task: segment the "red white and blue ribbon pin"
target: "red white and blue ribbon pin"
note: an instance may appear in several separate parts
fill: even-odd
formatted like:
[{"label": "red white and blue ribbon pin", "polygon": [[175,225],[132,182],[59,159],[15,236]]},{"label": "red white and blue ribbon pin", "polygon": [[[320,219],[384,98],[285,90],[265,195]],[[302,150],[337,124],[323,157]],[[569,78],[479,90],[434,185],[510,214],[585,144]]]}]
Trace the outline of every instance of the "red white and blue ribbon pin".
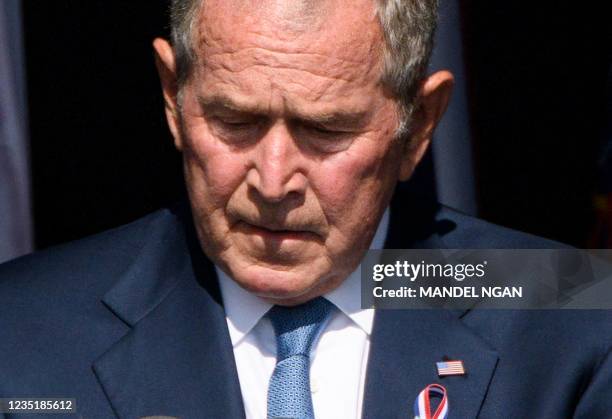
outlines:
[{"label": "red white and blue ribbon pin", "polygon": [[[414,411],[415,419],[447,419],[449,407],[446,388],[438,384],[430,384],[421,391],[417,397],[414,404]],[[431,409],[431,400],[432,396],[441,399],[436,409],[432,414]]]}]

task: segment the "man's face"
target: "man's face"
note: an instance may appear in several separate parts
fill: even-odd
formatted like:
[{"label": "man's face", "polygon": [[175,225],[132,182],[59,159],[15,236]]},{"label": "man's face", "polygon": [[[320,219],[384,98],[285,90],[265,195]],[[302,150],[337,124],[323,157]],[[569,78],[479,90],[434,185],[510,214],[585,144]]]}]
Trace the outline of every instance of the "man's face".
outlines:
[{"label": "man's face", "polygon": [[354,0],[349,7],[338,1],[307,2],[311,7],[302,9],[291,2],[207,0],[199,20],[195,46],[198,61],[183,89],[181,114],[176,118],[175,141],[183,153],[186,180],[198,234],[205,253],[245,289],[281,304],[296,304],[333,289],[357,266],[371,240],[403,167],[407,164],[404,144],[393,138],[398,123],[396,104],[380,84],[383,39],[372,0]]}]

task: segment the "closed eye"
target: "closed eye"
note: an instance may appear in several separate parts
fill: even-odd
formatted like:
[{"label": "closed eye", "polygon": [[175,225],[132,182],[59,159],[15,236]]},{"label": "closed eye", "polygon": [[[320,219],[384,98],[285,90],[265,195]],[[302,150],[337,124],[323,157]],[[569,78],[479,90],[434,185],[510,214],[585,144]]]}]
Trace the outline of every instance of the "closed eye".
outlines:
[{"label": "closed eye", "polygon": [[217,121],[222,124],[231,127],[240,127],[251,126],[255,124],[255,122],[254,121],[234,120],[228,120],[220,118],[217,118]]},{"label": "closed eye", "polygon": [[322,126],[313,124],[303,124],[304,128],[314,133],[326,136],[330,136],[347,134],[349,132],[343,130],[335,129]]},{"label": "closed eye", "polygon": [[312,149],[324,153],[334,153],[345,150],[349,147],[358,134],[354,132],[345,130],[327,127],[321,125],[309,123],[300,123],[296,128],[297,135],[301,142],[308,145]]},{"label": "closed eye", "polygon": [[235,116],[216,115],[209,117],[209,123],[211,128],[216,135],[226,143],[235,145],[251,143],[259,138],[261,131],[265,126],[265,122],[258,118]]}]

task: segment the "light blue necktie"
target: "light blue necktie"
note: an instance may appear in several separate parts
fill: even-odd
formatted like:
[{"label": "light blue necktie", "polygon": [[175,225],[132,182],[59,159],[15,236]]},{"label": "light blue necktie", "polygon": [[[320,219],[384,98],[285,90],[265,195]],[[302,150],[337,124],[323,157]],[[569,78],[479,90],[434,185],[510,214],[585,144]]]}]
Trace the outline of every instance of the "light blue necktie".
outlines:
[{"label": "light blue necktie", "polygon": [[268,418],[314,419],[314,414],[310,389],[309,371],[310,367],[310,349],[334,307],[333,304],[323,298],[319,297],[299,306],[291,307],[274,306],[267,314],[273,325],[277,340],[277,362],[268,389],[268,400],[267,414]]}]

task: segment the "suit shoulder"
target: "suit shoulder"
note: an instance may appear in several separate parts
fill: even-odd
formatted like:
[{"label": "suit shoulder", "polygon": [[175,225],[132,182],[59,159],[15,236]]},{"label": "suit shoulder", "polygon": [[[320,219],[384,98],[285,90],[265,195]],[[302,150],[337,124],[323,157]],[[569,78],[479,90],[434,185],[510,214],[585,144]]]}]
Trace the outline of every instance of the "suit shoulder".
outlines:
[{"label": "suit shoulder", "polygon": [[21,296],[49,296],[68,293],[73,296],[78,296],[79,292],[96,293],[96,291],[102,292],[110,287],[114,278],[125,269],[138,253],[148,236],[173,216],[170,210],[160,210],[128,224],[88,237],[72,242],[56,246],[24,256],[0,265],[0,299],[4,300]]},{"label": "suit shoulder", "polygon": [[442,238],[449,248],[472,248],[525,249],[547,249],[568,248],[568,245],[538,236],[504,227],[466,214],[454,209],[441,205],[436,217],[437,222],[447,226],[441,234]]}]

